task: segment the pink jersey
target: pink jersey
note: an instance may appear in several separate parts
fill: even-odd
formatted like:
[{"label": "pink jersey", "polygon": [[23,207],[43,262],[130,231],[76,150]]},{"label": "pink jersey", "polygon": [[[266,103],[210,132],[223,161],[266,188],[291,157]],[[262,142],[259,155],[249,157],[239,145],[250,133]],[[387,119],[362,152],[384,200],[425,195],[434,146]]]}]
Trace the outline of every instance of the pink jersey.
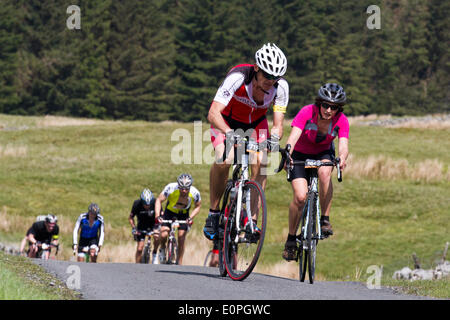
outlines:
[{"label": "pink jersey", "polygon": [[349,138],[349,123],[347,117],[342,112],[338,112],[330,124],[327,133],[323,136],[318,135],[318,128],[317,123],[319,110],[317,106],[313,104],[302,107],[292,122],[291,127],[299,127],[302,131],[301,135],[295,146],[294,150],[306,154],[316,154],[330,149],[332,142],[337,135],[340,138]]}]

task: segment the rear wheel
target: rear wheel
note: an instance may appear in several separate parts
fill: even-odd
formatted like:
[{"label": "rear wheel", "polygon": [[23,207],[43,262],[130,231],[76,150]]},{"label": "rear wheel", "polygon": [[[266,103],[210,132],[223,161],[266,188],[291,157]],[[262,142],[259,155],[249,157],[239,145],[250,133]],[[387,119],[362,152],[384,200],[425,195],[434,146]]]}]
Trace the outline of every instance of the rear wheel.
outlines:
[{"label": "rear wheel", "polygon": [[[267,214],[266,201],[263,189],[260,184],[254,181],[246,181],[242,189],[243,193],[241,207],[241,220],[239,224],[239,229],[237,229],[236,222],[236,199],[231,199],[229,216],[226,220],[224,236],[224,258],[227,274],[234,280],[244,280],[253,270],[259,258],[263,244],[265,235]],[[257,219],[256,228],[252,231],[250,225],[245,226],[242,222],[249,222],[248,219],[244,219],[247,211],[250,213],[252,219]]]},{"label": "rear wheel", "polygon": [[143,253],[141,257],[141,263],[148,264],[150,260],[150,249],[149,245],[146,245],[144,248]]}]

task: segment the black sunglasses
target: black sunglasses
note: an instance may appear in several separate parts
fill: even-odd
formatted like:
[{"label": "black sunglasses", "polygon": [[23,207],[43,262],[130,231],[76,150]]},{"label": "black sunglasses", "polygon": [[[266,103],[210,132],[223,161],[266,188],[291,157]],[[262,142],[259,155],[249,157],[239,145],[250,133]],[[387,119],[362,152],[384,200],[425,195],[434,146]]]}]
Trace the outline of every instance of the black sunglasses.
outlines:
[{"label": "black sunglasses", "polygon": [[326,109],[331,108],[331,110],[336,111],[334,110],[338,110],[340,106],[338,105],[333,105],[325,103],[321,103],[321,107],[325,108]]},{"label": "black sunglasses", "polygon": [[263,70],[261,69],[262,72],[264,77],[268,80],[274,80],[276,81],[280,79],[282,77],[278,76],[274,76],[269,74]]}]

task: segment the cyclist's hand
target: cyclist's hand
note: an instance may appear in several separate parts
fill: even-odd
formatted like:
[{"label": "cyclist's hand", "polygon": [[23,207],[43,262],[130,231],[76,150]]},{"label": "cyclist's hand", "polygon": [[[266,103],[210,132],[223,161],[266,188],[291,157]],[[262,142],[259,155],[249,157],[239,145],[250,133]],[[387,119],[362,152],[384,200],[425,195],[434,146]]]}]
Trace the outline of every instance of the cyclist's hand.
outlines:
[{"label": "cyclist's hand", "polygon": [[268,150],[272,152],[274,151],[278,151],[279,149],[279,143],[280,137],[276,134],[271,134],[269,138],[265,141],[267,141],[267,146]]},{"label": "cyclist's hand", "polygon": [[162,224],[162,220],[163,220],[162,216],[158,216],[158,218],[156,218],[156,220],[158,224]]},{"label": "cyclist's hand", "polygon": [[138,233],[136,229],[137,228],[132,228],[132,235],[138,235]]},{"label": "cyclist's hand", "polygon": [[340,163],[339,163],[341,171],[342,170],[344,170],[346,166],[347,165],[345,160],[344,158],[340,158]]},{"label": "cyclist's hand", "polygon": [[190,217],[188,217],[187,220],[188,225],[191,226],[192,226],[193,222],[193,219]]},{"label": "cyclist's hand", "polygon": [[42,250],[47,250],[49,247],[49,245],[45,243],[41,243],[43,244],[41,246]]}]

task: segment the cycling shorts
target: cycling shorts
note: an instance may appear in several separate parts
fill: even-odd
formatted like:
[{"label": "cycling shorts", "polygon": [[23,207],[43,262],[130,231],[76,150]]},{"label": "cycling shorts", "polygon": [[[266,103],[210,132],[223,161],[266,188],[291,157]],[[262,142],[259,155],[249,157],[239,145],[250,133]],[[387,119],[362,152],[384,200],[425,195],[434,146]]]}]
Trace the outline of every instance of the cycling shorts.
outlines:
[{"label": "cycling shorts", "polygon": [[[178,220],[185,220],[189,217],[189,213],[178,213],[178,214],[166,209],[164,212],[164,214],[162,216],[163,220],[171,220],[174,218]],[[181,230],[188,230],[188,224],[180,224],[178,229]],[[160,226],[164,226],[170,228],[171,224],[169,223],[164,223]]]},{"label": "cycling shorts", "polygon": [[93,245],[98,246],[98,239],[96,238],[80,238],[78,246],[78,253],[82,253],[84,251],[82,251],[84,247],[89,247],[89,248]]},{"label": "cycling shorts", "polygon": [[[245,136],[250,136],[250,138],[255,140],[258,144],[266,140],[270,134],[269,131],[268,122],[265,116],[254,128],[248,126],[252,124],[240,124],[235,119],[232,126],[226,119],[225,121],[229,127],[237,132],[240,128],[245,134]],[[210,133],[211,135],[211,141],[215,149],[219,144],[223,144],[225,139],[225,134],[215,128],[211,125]],[[258,120],[254,121],[258,123]]]},{"label": "cycling shorts", "polygon": [[[142,233],[138,235],[134,235],[134,240],[138,242],[143,241],[145,240],[146,234],[142,234]],[[159,234],[159,225],[154,225],[153,229],[154,233],[153,235],[155,235]],[[145,231],[149,231],[153,228],[148,228],[150,229],[146,229]],[[138,229],[137,231],[143,231]]]},{"label": "cycling shorts", "polygon": [[[334,155],[330,149],[314,155],[310,154],[305,154],[294,150],[291,157],[295,162],[295,160],[300,161],[304,161],[308,159],[317,160],[329,160],[331,161],[334,157]],[[309,178],[309,169],[305,169],[304,165],[295,165],[293,169],[291,169],[290,173],[290,177],[289,181],[300,178],[305,178],[308,182]]]}]

